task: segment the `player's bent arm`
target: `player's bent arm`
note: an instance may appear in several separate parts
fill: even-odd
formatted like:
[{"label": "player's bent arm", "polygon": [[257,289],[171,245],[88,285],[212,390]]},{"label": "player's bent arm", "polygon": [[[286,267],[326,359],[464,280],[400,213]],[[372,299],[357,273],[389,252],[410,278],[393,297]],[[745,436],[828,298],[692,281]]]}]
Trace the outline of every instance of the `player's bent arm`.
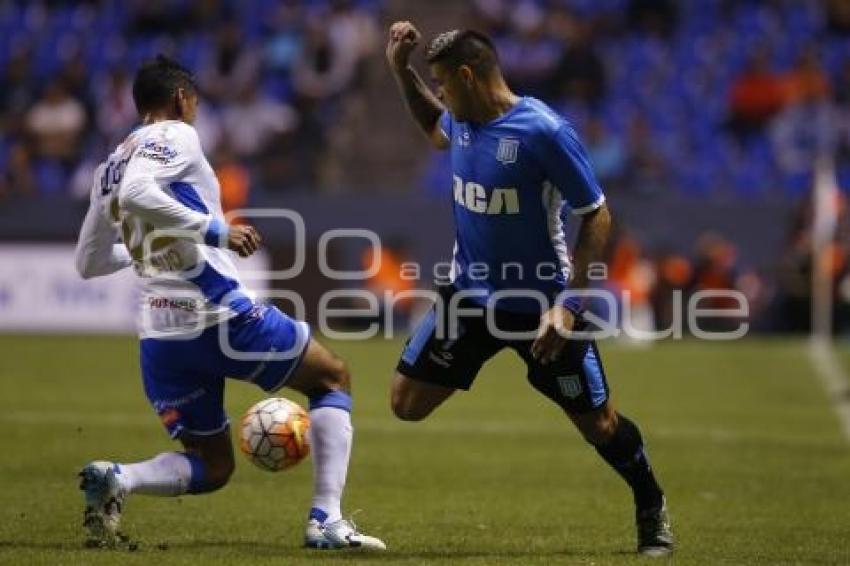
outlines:
[{"label": "player's bent arm", "polygon": [[131,265],[131,257],[125,246],[116,243],[117,234],[114,228],[102,214],[99,209],[99,203],[93,200],[87,213],[81,228],[75,252],[75,266],[80,276],[85,279],[111,274]]},{"label": "player's bent arm", "polygon": [[604,249],[610,232],[612,216],[605,203],[581,215],[582,220],[574,249],[573,266],[573,276],[570,283],[570,287],[576,289],[585,289],[588,285],[588,270],[593,263],[602,260]]},{"label": "player's bent arm", "polygon": [[434,147],[442,150],[450,147],[449,139],[440,127],[439,122],[441,116],[445,110],[443,106],[412,66],[408,65],[401,69],[397,69],[393,72],[409,111],[411,115]]},{"label": "player's bent arm", "polygon": [[[575,247],[573,274],[570,284],[570,289],[585,289],[588,285],[588,270],[590,265],[602,259],[602,254],[610,232],[611,216],[605,202],[581,215],[582,221]],[[568,295],[560,299],[558,304],[543,314],[537,337],[531,345],[531,355],[545,365],[554,361],[561,355],[567,341],[567,335],[562,331],[572,329],[576,314],[581,309],[580,300],[577,304],[574,298]]]},{"label": "player's bent arm", "polygon": [[204,243],[209,246],[229,249],[236,252],[243,257],[248,257],[258,250],[262,241],[260,235],[252,226],[240,225],[230,225],[210,215],[200,213],[185,206],[162,191],[152,176],[140,175],[126,182],[126,186],[122,186],[119,196],[119,207],[134,214],[153,225],[156,229],[182,231],[198,234]]},{"label": "player's bent arm", "polygon": [[190,209],[162,191],[152,176],[141,175],[126,181],[119,192],[119,204],[120,208],[139,217],[153,225],[156,229],[182,231],[199,234],[205,244],[214,247],[227,247],[229,226],[224,222],[213,217]]}]

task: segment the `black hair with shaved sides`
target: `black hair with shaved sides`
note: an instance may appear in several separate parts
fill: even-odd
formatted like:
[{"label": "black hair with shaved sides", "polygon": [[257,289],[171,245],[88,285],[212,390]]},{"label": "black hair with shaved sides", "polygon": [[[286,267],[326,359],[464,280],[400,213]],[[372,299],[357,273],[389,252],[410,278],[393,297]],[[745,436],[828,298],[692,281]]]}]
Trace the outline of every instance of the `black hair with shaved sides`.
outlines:
[{"label": "black hair with shaved sides", "polygon": [[440,63],[455,69],[463,65],[467,65],[478,75],[487,76],[497,70],[499,65],[498,57],[495,47],[490,38],[483,33],[468,29],[466,30],[452,30],[438,35],[430,42],[426,54],[426,60],[429,64]]},{"label": "black hair with shaved sides", "polygon": [[165,108],[172,103],[177,89],[181,88],[191,93],[197,93],[197,87],[193,76],[188,70],[172,59],[160,54],[156,58],[144,62],[137,72],[134,80],[132,92],[135,105],[140,115]]}]

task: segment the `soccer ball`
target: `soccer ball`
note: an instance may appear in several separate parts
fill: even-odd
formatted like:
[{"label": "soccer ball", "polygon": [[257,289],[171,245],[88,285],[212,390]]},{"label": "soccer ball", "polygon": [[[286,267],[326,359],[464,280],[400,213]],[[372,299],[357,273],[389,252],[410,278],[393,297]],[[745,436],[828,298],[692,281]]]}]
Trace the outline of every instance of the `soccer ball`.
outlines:
[{"label": "soccer ball", "polygon": [[307,434],[310,424],[309,416],[301,406],[285,398],[269,398],[257,403],[247,410],[241,420],[240,448],[250,461],[264,470],[275,472],[290,468],[298,463],[308,455],[310,449]]}]

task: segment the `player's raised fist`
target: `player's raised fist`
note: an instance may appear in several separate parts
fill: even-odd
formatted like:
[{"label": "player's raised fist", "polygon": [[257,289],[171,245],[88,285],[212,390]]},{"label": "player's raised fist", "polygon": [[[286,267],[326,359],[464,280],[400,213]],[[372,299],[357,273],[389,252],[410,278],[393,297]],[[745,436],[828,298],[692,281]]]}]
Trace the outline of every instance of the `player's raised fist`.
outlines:
[{"label": "player's raised fist", "polygon": [[420,33],[412,23],[408,21],[397,21],[390,26],[389,31],[389,36],[386,51],[387,60],[392,68],[397,71],[404,69],[408,64],[410,55],[415,49],[419,42],[421,37]]},{"label": "player's raised fist", "polygon": [[258,250],[262,240],[258,232],[254,227],[245,225],[230,225],[228,233],[228,248],[236,252],[242,257],[248,257]]}]

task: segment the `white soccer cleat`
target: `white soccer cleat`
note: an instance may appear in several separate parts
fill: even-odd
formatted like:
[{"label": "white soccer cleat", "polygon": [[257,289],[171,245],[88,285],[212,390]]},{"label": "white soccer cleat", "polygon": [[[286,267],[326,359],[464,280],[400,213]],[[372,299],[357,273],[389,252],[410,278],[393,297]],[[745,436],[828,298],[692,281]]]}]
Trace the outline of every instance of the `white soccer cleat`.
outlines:
[{"label": "white soccer cleat", "polygon": [[322,529],[322,524],[316,519],[310,519],[308,522],[305,533],[305,539],[304,546],[309,548],[318,549],[331,549],[335,547],[332,544],[326,537]]},{"label": "white soccer cleat", "polygon": [[386,550],[386,544],[378,538],[374,537],[358,532],[354,524],[351,520],[341,519],[331,523],[325,523],[322,528],[322,531],[327,540],[333,545],[333,548],[353,548],[365,550]]},{"label": "white soccer cleat", "polygon": [[120,522],[125,495],[119,484],[115,470],[115,464],[103,461],[98,461],[87,464],[78,474],[81,478],[80,489],[84,491],[85,504],[84,519],[84,526],[88,532],[87,546],[112,546],[122,538],[118,530]]},{"label": "white soccer cleat", "polygon": [[377,538],[357,532],[356,528],[350,520],[341,519],[331,523],[321,524],[317,519],[312,519],[308,522],[305,534],[305,546],[309,548],[325,550],[351,549],[368,550],[387,550],[384,542]]}]

